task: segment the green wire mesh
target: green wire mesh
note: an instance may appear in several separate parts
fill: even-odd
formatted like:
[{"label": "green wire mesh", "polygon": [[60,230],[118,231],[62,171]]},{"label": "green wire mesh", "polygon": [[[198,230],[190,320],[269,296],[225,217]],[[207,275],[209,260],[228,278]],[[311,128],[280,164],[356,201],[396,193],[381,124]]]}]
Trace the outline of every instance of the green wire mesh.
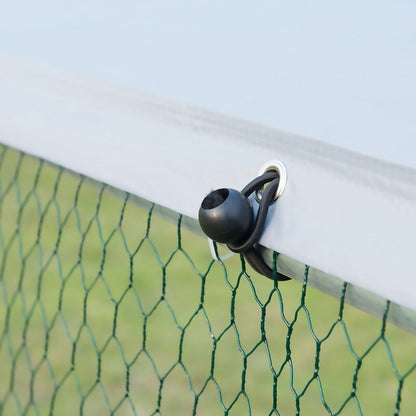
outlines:
[{"label": "green wire mesh", "polygon": [[154,206],[139,207],[128,193],[121,199],[106,186],[6,147],[0,148],[0,415],[90,415],[103,414],[128,415],[411,415],[416,410],[416,337],[387,323],[389,302],[382,321],[345,304],[345,283],[337,300],[308,287],[308,267],[305,267],[303,284],[293,281],[278,283],[252,273],[238,255],[224,262],[213,260],[206,240],[182,226],[182,218],[178,213],[176,225],[156,215]]}]

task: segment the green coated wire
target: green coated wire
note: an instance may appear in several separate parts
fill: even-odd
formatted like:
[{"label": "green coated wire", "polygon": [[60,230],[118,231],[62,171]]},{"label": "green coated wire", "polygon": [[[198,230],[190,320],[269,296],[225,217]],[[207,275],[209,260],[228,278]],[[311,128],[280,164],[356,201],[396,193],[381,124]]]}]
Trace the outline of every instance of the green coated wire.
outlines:
[{"label": "green coated wire", "polygon": [[[122,199],[113,196],[105,183],[92,185],[89,179],[2,145],[0,155],[0,365],[0,415],[91,414],[91,409],[113,415],[173,415],[186,413],[191,415],[222,414],[306,415],[311,404],[324,415],[367,415],[366,387],[368,365],[382,350],[384,357],[379,366],[388,365],[393,400],[387,414],[398,415],[411,398],[407,390],[415,387],[416,361],[410,359],[405,367],[399,363],[401,354],[390,336],[387,321],[390,303],[386,301],[383,319],[376,321],[379,332],[368,344],[357,348],[345,301],[348,284],[342,286],[333,318],[323,333],[313,311],[314,296],[308,284],[310,268],[305,266],[303,283],[289,303],[285,293],[287,282],[267,281],[267,286],[247,268],[243,256],[227,262],[210,258],[208,247],[197,235],[187,240],[180,213],[174,226],[157,218],[154,204],[149,203],[145,210],[136,208],[127,192]],[[348,387],[342,400],[334,401],[323,369],[329,347],[339,339],[339,332],[352,362],[352,372],[338,375]],[[301,368],[295,339],[300,334],[309,344],[304,354],[313,354],[313,359]],[[245,314],[246,322],[240,320],[243,301],[259,315],[256,320]],[[277,277],[278,254],[273,253],[273,270]],[[249,323],[250,343],[246,342],[246,327]],[[200,350],[206,351],[204,360],[198,359]],[[220,259],[218,246],[214,243],[215,256]],[[266,368],[259,379],[258,368]],[[304,381],[299,381],[300,370]],[[253,379],[258,390],[253,390]]]}]

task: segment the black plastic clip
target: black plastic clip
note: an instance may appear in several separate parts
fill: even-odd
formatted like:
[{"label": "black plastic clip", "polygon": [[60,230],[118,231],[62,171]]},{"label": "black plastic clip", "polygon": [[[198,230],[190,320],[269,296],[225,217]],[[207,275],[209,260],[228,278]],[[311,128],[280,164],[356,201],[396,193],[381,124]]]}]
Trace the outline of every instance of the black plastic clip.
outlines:
[{"label": "black plastic clip", "polygon": [[[279,196],[283,188],[279,186],[281,178],[279,170],[267,169],[243,188],[241,192],[230,188],[222,188],[213,191],[203,199],[199,212],[199,222],[202,229],[208,237],[219,243],[225,243],[231,251],[243,254],[248,263],[259,273],[274,280],[273,270],[267,265],[262,256],[255,248],[262,233],[269,208]],[[248,197],[256,191],[256,198],[259,202],[259,208],[255,219],[252,205]],[[289,277],[277,272],[277,280],[289,280]]]}]

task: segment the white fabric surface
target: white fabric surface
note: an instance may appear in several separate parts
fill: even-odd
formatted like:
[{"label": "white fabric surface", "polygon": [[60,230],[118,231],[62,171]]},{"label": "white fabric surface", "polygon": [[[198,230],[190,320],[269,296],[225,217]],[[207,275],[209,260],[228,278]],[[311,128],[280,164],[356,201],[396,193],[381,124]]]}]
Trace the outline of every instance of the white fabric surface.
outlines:
[{"label": "white fabric surface", "polygon": [[285,163],[288,173],[288,181],[285,193],[271,212],[261,243],[293,258],[365,288],[414,310],[416,297],[413,258],[416,229],[416,170],[381,161],[325,143],[242,120],[145,94],[126,88],[38,64],[0,55],[0,141],[133,193],[196,219],[201,198],[213,188],[225,186],[240,188],[256,175],[260,166],[269,159],[278,158]]}]

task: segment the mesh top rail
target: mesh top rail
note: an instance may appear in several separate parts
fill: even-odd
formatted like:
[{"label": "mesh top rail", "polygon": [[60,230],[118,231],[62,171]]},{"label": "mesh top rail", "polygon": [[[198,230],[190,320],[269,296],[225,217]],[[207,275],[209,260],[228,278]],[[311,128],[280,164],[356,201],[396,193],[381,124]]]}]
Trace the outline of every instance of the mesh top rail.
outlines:
[{"label": "mesh top rail", "polygon": [[[349,285],[343,282],[332,298],[309,284],[311,269],[304,265],[302,281],[276,282],[253,273],[238,254],[222,262],[213,259],[206,239],[191,231],[181,213],[173,214],[175,221],[167,221],[161,214],[163,208],[129,194],[3,145],[0,150],[0,409],[2,415],[255,415],[413,415],[416,408],[416,336],[389,323],[390,303],[385,300],[380,317],[374,317],[347,304]],[[274,252],[273,264],[276,271],[279,258]]]}]

